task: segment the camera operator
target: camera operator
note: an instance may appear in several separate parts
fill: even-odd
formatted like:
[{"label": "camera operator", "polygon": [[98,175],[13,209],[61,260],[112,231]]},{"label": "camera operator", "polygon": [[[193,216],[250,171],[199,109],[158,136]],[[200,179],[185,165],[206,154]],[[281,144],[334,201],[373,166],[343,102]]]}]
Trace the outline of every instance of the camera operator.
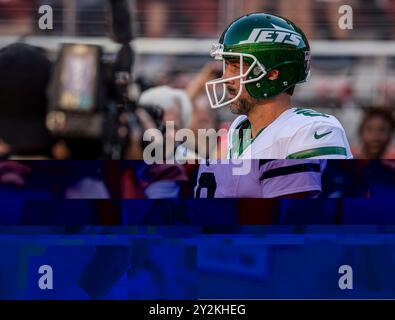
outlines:
[{"label": "camera operator", "polygon": [[[69,179],[63,179],[65,185],[61,188],[64,192],[63,196],[70,198],[92,197],[107,198],[108,194],[103,184],[94,172],[89,173],[85,170],[76,170],[82,165],[78,163],[56,163],[24,161],[10,161],[15,160],[50,159],[53,141],[46,127],[47,100],[46,92],[50,77],[51,64],[42,49],[22,43],[14,43],[0,50],[0,69],[2,73],[0,80],[0,140],[0,155],[6,160],[0,162],[0,176],[1,190],[3,194],[22,196],[22,190],[13,187],[27,187],[23,191],[34,189],[41,195],[43,189],[51,190],[54,184],[63,178],[63,175],[69,175]],[[57,172],[57,176],[51,176],[50,172]],[[42,181],[47,181],[46,189]],[[72,178],[69,173],[74,173]]]},{"label": "camera operator", "polygon": [[125,159],[131,161],[124,161],[121,180],[121,190],[122,198],[176,198],[180,197],[183,185],[187,180],[185,169],[182,165],[176,164],[155,164],[148,165],[143,160],[143,145],[140,141],[144,131],[150,129],[155,128],[155,125],[148,113],[144,109],[136,110],[136,116],[140,119],[141,127],[135,127],[131,129],[130,138],[131,142],[125,154]]},{"label": "camera operator", "polygon": [[0,50],[0,68],[1,72],[0,83],[0,138],[3,142],[3,157],[22,158],[49,159],[51,155],[51,151],[52,141],[49,133],[46,128],[45,120],[47,109],[47,104],[46,89],[49,82],[51,66],[50,62],[42,49],[22,43],[14,43]]}]

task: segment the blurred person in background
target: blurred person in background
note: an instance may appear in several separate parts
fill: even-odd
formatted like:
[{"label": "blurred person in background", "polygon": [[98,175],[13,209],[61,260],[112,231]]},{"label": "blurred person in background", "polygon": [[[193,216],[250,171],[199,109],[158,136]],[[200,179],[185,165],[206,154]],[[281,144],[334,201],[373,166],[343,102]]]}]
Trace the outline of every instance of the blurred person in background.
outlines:
[{"label": "blurred person in background", "polygon": [[[227,125],[221,123],[219,114],[216,111],[209,107],[208,102],[206,97],[199,97],[195,102],[194,106],[194,110],[192,114],[192,120],[189,127],[194,133],[195,137],[198,137],[199,130],[207,130],[214,129],[217,133],[221,129],[228,129]],[[198,153],[200,158],[204,159],[209,157],[211,159],[221,159],[226,158],[227,149],[226,138],[227,138],[226,134],[220,134],[217,138],[216,143],[207,143],[202,139],[197,139],[196,147],[195,151]]]},{"label": "blurred person in background", "polygon": [[356,157],[362,159],[379,159],[391,157],[389,153],[395,125],[394,119],[391,108],[380,108],[374,107],[368,109],[366,111],[359,128],[359,135],[361,143],[361,147],[359,152],[357,152]]},{"label": "blurred person in background", "polygon": [[0,68],[1,72],[0,83],[0,138],[3,142],[3,146],[8,146],[8,152],[11,157],[46,158],[51,158],[51,152],[52,140],[46,126],[47,99],[46,92],[50,77],[51,65],[43,50],[37,47],[21,43],[14,43],[0,50]]},{"label": "blurred person in background", "polygon": [[9,199],[52,199],[56,198],[79,199],[106,199],[111,197],[109,192],[104,174],[104,163],[100,161],[51,161],[34,161],[26,160],[22,161],[6,160],[0,160],[0,194],[2,198]]},{"label": "blurred person in background", "polygon": [[156,128],[155,124],[144,108],[136,110],[136,115],[141,123],[141,127],[132,127],[130,134],[131,135],[130,142],[125,154],[125,160],[121,164],[119,175],[121,198],[125,199],[148,198],[176,198],[180,197],[183,184],[188,180],[185,174],[185,168],[181,165],[177,163],[172,164],[162,163],[155,163],[148,165],[143,159],[144,146],[142,144],[142,138],[145,131],[151,129]]},{"label": "blurred person in background", "polygon": [[132,161],[124,161],[122,165],[121,182],[121,194],[123,199],[142,199],[147,198],[151,199],[174,198],[180,198],[183,186],[188,180],[183,166],[178,164],[156,164],[148,165],[143,161]]},{"label": "blurred person in background", "polygon": [[145,37],[161,38],[162,37],[176,37],[180,36],[189,37],[208,37],[215,36],[217,30],[219,7],[219,0],[202,0],[198,2],[190,0],[182,1],[160,0],[137,0],[137,8],[140,26],[140,33]]},{"label": "blurred person in background", "polygon": [[165,126],[167,122],[175,127],[166,126],[166,137],[166,141],[170,140],[174,141],[175,150],[166,150],[166,159],[175,159],[176,161],[192,159],[196,159],[197,156],[193,150],[187,148],[184,144],[178,145],[176,144],[181,142],[175,141],[177,131],[189,127],[191,121],[192,107],[192,103],[188,95],[182,90],[173,88],[166,86],[162,86],[158,87],[152,88],[142,93],[138,103],[142,106],[148,105],[153,105],[161,107],[164,111],[164,116],[163,121]]},{"label": "blurred person in background", "polygon": [[162,37],[170,32],[168,24],[170,11],[171,1],[150,0],[146,1],[137,1],[137,7],[140,18],[140,23],[141,33],[146,37]]},{"label": "blurred person in background", "polygon": [[37,0],[0,0],[0,35],[20,35],[31,34],[33,30],[34,17],[36,16],[37,8]]},{"label": "blurred person in background", "polygon": [[4,158],[7,158],[10,151],[10,147],[2,140],[0,138],[0,160]]},{"label": "blurred person in background", "polygon": [[[215,110],[211,108],[206,94],[205,87],[206,82],[217,77],[221,77],[222,73],[222,66],[216,62],[209,62],[204,66],[188,84],[186,90],[188,94],[193,102],[194,106],[192,117],[189,127],[194,133],[195,137],[198,137],[198,130],[201,129],[206,130],[213,129],[217,131],[222,128],[227,129],[229,128],[229,124],[225,123],[221,123],[220,114]],[[227,135],[220,135],[218,139],[216,146],[206,144],[206,150],[202,145],[205,141],[198,140],[196,146],[195,152],[200,153],[200,157],[204,159],[208,158],[212,159],[216,158],[219,159],[226,158],[227,148]],[[207,148],[211,147],[211,149],[207,149]]]},{"label": "blurred person in background", "polygon": [[50,63],[41,49],[23,44],[14,44],[0,50],[0,68],[2,72],[0,79],[0,160],[0,185],[24,186],[27,174],[31,171],[29,167],[20,162],[5,160],[11,157],[31,157],[44,159],[50,157],[50,138],[45,126],[46,102],[45,89],[49,79]]}]

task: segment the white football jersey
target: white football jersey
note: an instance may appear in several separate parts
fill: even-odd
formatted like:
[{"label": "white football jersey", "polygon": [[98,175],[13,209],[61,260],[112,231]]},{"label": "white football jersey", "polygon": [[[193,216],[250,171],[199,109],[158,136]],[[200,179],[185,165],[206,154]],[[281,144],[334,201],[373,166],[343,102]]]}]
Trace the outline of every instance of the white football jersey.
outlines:
[{"label": "white football jersey", "polygon": [[312,192],[313,195],[318,195],[321,191],[321,177],[326,165],[326,160],[265,160],[252,159],[248,160],[232,160],[227,162],[217,163],[201,163],[199,169],[197,184],[195,188],[195,198],[271,198],[285,196],[298,193]]},{"label": "white football jersey", "polygon": [[195,188],[195,198],[274,198],[298,193],[311,192],[317,196],[321,191],[321,176],[326,164],[326,160],[265,160],[252,159],[248,160],[232,160],[227,163],[201,163],[199,169],[197,184]]},{"label": "white football jersey", "polygon": [[295,108],[291,108],[282,113],[277,119],[265,128],[261,130],[253,140],[251,134],[250,124],[246,116],[239,116],[232,124],[229,130],[228,137],[228,158],[233,159],[304,159],[308,158],[319,159],[352,159],[352,154],[350,148],[344,129],[338,120],[333,116],[318,112],[311,109]]}]

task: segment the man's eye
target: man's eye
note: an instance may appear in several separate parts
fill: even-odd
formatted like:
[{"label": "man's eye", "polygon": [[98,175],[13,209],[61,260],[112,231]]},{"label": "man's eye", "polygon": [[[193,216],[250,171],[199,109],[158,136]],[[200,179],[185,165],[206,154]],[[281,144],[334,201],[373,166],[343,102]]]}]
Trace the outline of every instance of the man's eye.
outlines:
[{"label": "man's eye", "polygon": [[226,67],[229,68],[231,70],[235,71],[239,71],[240,69],[239,65],[231,64]]}]

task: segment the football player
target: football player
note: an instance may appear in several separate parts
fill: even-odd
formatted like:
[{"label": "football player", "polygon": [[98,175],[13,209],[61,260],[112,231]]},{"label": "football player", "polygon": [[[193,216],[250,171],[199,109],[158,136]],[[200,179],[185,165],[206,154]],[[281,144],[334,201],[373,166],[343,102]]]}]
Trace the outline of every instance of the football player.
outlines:
[{"label": "football player", "polygon": [[[305,82],[309,74],[311,53],[308,41],[302,31],[289,20],[274,15],[255,13],[241,17],[229,25],[220,38],[219,44],[215,45],[211,53],[214,58],[223,60],[224,71],[222,78],[211,80],[205,84],[210,103],[213,108],[229,105],[232,112],[240,115],[232,124],[229,133],[229,158],[283,159],[327,158],[352,158],[351,151],[343,128],[335,117],[311,109],[292,107],[291,98],[296,84]],[[223,90],[216,90],[221,86]]]},{"label": "football player", "polygon": [[292,22],[282,17],[263,13],[253,13],[241,17],[230,24],[223,33],[218,44],[214,45],[211,54],[214,58],[223,61],[223,77],[206,82],[206,90],[212,109],[228,105],[232,112],[239,115],[231,125],[228,135],[228,158],[249,160],[251,168],[248,174],[235,175],[233,171],[234,164],[202,164],[199,169],[198,184],[195,190],[196,197],[268,197],[317,195],[321,190],[321,174],[325,166],[325,161],[317,159],[350,159],[352,155],[343,127],[335,117],[311,109],[292,107],[291,98],[296,84],[305,82],[309,76],[311,55],[308,40],[300,29]]}]

